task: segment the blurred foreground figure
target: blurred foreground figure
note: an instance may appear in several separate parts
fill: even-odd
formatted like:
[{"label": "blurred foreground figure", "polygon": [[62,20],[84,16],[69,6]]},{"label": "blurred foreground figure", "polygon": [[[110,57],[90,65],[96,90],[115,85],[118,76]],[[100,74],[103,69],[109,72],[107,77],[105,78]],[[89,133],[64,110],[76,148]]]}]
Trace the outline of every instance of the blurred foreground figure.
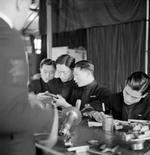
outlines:
[{"label": "blurred foreground figure", "polygon": [[[45,110],[40,107],[36,98],[33,98],[29,101],[33,102],[37,104],[31,104],[28,100],[27,77],[27,66],[25,58],[24,47],[23,42],[20,35],[18,31],[22,29],[28,13],[31,1],[29,0],[0,0],[0,55],[1,53],[0,62],[0,84],[1,88],[0,97],[0,155],[35,155],[35,147],[33,133],[37,132],[46,131],[48,132],[51,131],[47,145],[51,147],[55,144],[57,140],[58,120],[57,112],[56,108],[52,106],[49,110]],[[53,130],[53,123],[55,126],[55,130]]]}]

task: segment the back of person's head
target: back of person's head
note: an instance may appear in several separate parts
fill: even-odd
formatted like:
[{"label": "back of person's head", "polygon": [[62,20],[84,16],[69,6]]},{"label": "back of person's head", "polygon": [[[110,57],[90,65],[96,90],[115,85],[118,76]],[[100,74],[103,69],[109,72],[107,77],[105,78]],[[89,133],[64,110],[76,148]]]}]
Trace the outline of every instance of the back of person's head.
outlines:
[{"label": "back of person's head", "polygon": [[56,65],[55,61],[52,60],[48,58],[46,58],[42,60],[40,64],[40,68],[42,68],[43,65],[47,65],[55,67],[53,68],[56,69]]},{"label": "back of person's head", "polygon": [[75,65],[75,68],[80,68],[80,70],[85,70],[86,72],[86,70],[91,72],[93,75],[94,71],[94,65],[87,60],[80,60],[82,61],[78,61]]},{"label": "back of person's head", "polygon": [[73,69],[75,65],[75,58],[74,58],[71,56],[67,54],[66,54],[59,56],[56,60],[56,64],[64,65],[70,68],[71,69]]},{"label": "back of person's head", "polygon": [[130,75],[127,80],[126,84],[132,88],[132,90],[139,91],[141,91],[142,95],[146,94],[149,90],[150,88],[150,77],[148,75],[141,71],[137,71],[139,72],[135,72]]},{"label": "back of person's head", "polygon": [[22,29],[24,25],[28,15],[29,15],[29,9],[30,11],[29,7],[30,9],[31,0],[0,0],[0,10],[11,22],[13,28],[17,30],[21,30]]}]

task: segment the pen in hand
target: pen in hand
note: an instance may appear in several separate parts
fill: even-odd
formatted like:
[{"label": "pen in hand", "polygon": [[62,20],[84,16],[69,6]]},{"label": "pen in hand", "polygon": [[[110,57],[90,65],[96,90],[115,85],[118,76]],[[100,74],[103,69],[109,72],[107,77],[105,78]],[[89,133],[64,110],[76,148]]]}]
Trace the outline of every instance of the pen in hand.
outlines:
[{"label": "pen in hand", "polygon": [[105,114],[105,110],[106,112],[104,101],[102,104],[102,110]]}]

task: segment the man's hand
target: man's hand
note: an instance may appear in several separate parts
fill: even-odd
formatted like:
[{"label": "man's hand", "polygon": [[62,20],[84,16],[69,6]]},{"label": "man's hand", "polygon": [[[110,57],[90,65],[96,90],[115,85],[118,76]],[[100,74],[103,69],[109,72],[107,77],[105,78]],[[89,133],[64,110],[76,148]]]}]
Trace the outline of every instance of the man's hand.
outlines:
[{"label": "man's hand", "polygon": [[95,112],[94,112],[92,116],[93,116],[94,119],[98,122],[102,122],[105,117],[105,114],[103,112],[99,112],[97,111]]},{"label": "man's hand", "polygon": [[105,116],[106,115],[102,112],[94,111],[95,110],[92,111],[83,113],[83,115],[88,117],[93,118],[98,122],[102,122]]},{"label": "man's hand", "polygon": [[55,101],[56,106],[65,107],[65,108],[71,106],[61,95],[56,95],[56,97],[53,97],[54,103]]},{"label": "man's hand", "polygon": [[37,94],[37,99],[41,101],[42,103],[47,104],[51,104],[53,100],[53,97],[47,94],[49,93],[47,91],[42,93]]},{"label": "man's hand", "polygon": [[50,96],[46,94],[48,94],[47,90],[46,92],[39,93],[38,92],[37,97],[39,100],[49,99],[53,98]]}]

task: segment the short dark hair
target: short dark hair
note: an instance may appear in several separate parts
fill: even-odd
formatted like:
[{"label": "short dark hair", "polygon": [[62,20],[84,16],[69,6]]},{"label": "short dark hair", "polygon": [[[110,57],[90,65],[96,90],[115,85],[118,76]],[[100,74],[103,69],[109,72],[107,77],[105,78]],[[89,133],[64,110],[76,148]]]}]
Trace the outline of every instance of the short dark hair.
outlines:
[{"label": "short dark hair", "polygon": [[41,69],[44,64],[46,65],[50,65],[51,66],[52,65],[56,70],[56,65],[55,61],[52,60],[48,58],[46,58],[42,60],[40,64],[40,67]]},{"label": "short dark hair", "polygon": [[93,75],[94,71],[94,65],[90,62],[87,60],[82,60],[80,61],[79,61],[75,64],[75,68],[79,67],[82,71],[83,68],[85,70],[89,70]]},{"label": "short dark hair", "polygon": [[63,64],[70,68],[71,69],[73,69],[75,65],[75,58],[74,58],[71,56],[67,54],[66,54],[59,56],[56,60],[56,64]]},{"label": "short dark hair", "polygon": [[126,84],[130,86],[133,90],[140,91],[141,91],[142,95],[143,95],[149,91],[150,87],[150,77],[148,75],[141,71],[136,71],[138,72],[133,72],[128,78]]}]

